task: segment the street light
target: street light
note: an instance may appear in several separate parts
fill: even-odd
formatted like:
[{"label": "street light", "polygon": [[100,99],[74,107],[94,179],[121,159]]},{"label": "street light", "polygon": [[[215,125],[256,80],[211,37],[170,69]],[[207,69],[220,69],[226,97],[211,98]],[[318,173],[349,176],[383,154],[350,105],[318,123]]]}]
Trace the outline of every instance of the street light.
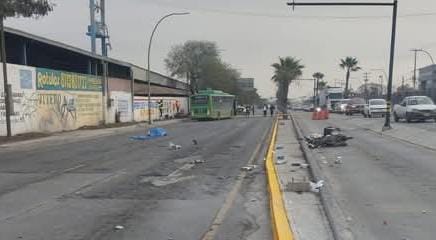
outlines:
[{"label": "street light", "polygon": [[433,65],[434,63],[434,62],[433,58],[429,52],[425,50],[421,49],[413,49],[409,50],[414,52],[414,67],[413,84],[414,89],[416,85],[416,64],[417,56],[417,52],[424,52],[430,59]]},{"label": "street light", "polygon": [[151,107],[150,109],[151,103],[151,93],[150,74],[150,54],[152,42],[154,35],[157,29],[157,28],[162,21],[169,17],[174,16],[183,15],[187,15],[191,13],[187,12],[180,12],[182,13],[174,12],[176,13],[171,13],[162,17],[156,24],[154,27],[154,28],[150,37],[148,48],[147,59],[147,69],[146,78],[148,85],[148,112],[149,122],[150,126],[152,123],[151,112]]}]

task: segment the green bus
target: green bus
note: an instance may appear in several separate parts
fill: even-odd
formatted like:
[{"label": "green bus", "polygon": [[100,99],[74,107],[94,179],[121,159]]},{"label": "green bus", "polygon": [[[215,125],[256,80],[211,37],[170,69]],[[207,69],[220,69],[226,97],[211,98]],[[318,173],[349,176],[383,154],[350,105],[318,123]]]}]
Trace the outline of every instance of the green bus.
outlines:
[{"label": "green bus", "polygon": [[201,90],[190,98],[191,118],[201,120],[209,120],[218,119],[231,118],[234,113],[235,100],[235,96],[218,90],[206,89],[208,90]]}]

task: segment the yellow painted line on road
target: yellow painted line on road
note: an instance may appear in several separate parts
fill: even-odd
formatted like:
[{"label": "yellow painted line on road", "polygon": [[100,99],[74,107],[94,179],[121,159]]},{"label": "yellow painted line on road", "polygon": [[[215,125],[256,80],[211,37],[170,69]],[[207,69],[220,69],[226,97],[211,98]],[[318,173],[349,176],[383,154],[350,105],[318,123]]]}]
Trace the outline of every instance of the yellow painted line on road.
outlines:
[{"label": "yellow painted line on road", "polygon": [[293,240],[294,238],[292,230],[290,226],[288,217],[287,212],[285,208],[276,168],[274,163],[275,149],[275,144],[277,136],[278,120],[274,121],[273,131],[271,138],[266,157],[266,169],[268,182],[268,186],[270,195],[270,201],[271,221],[273,237],[274,240]]}]

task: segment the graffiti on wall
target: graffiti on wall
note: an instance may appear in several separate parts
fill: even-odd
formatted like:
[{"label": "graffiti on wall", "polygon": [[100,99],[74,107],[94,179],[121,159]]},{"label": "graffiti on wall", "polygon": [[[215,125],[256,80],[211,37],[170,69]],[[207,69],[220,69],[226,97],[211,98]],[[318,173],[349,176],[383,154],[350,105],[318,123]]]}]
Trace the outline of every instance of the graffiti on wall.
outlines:
[{"label": "graffiti on wall", "polygon": [[[148,111],[150,108],[152,119],[156,120],[161,118],[160,114],[160,110],[162,110],[162,118],[173,118],[178,113],[182,113],[186,112],[187,104],[187,98],[179,97],[173,97],[151,98],[150,107],[149,109],[148,104],[148,99],[145,97],[135,97],[133,107],[134,105],[134,115],[135,121],[148,121]],[[159,107],[159,102],[162,101],[162,105],[163,106]]]}]

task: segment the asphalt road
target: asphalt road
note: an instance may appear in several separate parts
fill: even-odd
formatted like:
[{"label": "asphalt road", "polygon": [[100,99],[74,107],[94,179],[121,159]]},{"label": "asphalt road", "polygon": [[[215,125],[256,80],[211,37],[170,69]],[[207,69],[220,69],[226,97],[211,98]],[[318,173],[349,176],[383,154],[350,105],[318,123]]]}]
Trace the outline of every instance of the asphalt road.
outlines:
[{"label": "asphalt road", "polygon": [[[144,142],[129,140],[130,136],[141,134],[143,129],[131,128],[113,133],[75,139],[74,134],[61,141],[42,140],[31,144],[17,144],[7,147],[0,148],[0,239],[54,240],[79,239],[87,240],[96,239],[142,239],[173,239],[177,240],[208,239],[271,239],[267,196],[263,167],[264,145],[262,139],[271,126],[271,118],[257,117],[205,122],[186,121],[166,126],[169,136]],[[254,171],[244,172],[239,169],[251,162],[259,165]],[[182,146],[181,150],[168,150],[169,141]],[[195,160],[204,160],[204,163],[190,164]],[[192,139],[197,139],[198,145],[192,144]],[[255,154],[256,148],[260,154]]]},{"label": "asphalt road", "polygon": [[[333,114],[329,120],[317,121],[311,121],[309,113],[296,112],[295,116],[300,126],[305,134],[316,133],[321,133],[323,127],[330,126],[341,127],[346,135],[351,136],[355,139],[349,140],[349,147],[327,148],[313,150],[316,154],[318,163],[322,170],[344,217],[356,239],[393,239],[428,240],[435,239],[436,231],[436,152],[430,149],[378,134],[361,127],[363,121],[382,125],[382,119],[364,119],[359,116],[351,117]],[[427,128],[432,132],[435,128],[435,123],[413,123],[408,125],[420,128]],[[339,156],[342,160],[342,164],[333,164]]]}]

